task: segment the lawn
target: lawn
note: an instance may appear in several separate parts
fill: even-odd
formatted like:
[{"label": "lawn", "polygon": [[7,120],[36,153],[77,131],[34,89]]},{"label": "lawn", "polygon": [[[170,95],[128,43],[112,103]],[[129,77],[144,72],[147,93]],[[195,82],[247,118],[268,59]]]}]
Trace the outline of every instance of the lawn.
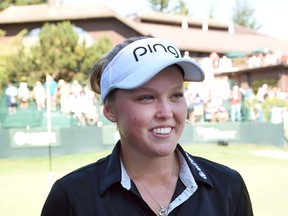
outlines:
[{"label": "lawn", "polygon": [[[288,148],[284,147],[280,148],[255,145],[239,145],[219,146],[215,144],[203,144],[201,145],[189,145],[183,146],[187,151],[195,155],[201,156],[229,166],[240,172],[246,182],[253,204],[255,216],[282,216],[287,215],[288,209],[287,201],[288,199],[288,158],[283,157],[283,154],[288,154]],[[100,157],[106,155],[111,151],[104,151],[104,152],[76,155],[60,156],[52,158],[52,172],[49,172],[49,162],[48,158],[19,159],[0,159],[0,212],[1,216],[39,216],[41,211],[42,206],[50,189],[51,184],[56,179],[73,170],[81,166],[95,161]],[[255,156],[256,153],[267,152],[282,153],[281,158],[265,156]]]}]

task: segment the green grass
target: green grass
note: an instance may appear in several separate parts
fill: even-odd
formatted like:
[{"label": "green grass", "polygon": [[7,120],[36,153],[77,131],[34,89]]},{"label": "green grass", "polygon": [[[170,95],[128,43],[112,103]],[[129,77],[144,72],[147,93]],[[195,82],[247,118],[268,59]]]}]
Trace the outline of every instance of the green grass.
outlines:
[{"label": "green grass", "polygon": [[[183,146],[186,150],[194,155],[202,156],[206,158],[226,165],[239,171],[243,177],[249,190],[254,210],[255,216],[283,216],[287,214],[288,210],[287,199],[288,201],[288,160],[255,156],[251,154],[251,150],[280,150],[288,152],[288,147],[282,148],[253,145],[230,145],[227,147],[208,144],[192,145]],[[50,189],[52,182],[69,172],[79,167],[95,161],[95,160],[108,154],[111,150],[102,152],[86,154],[61,156],[53,157],[52,164],[52,176],[49,172],[49,162],[48,158],[19,159],[4,159],[0,160],[0,212],[1,216],[39,216],[44,202]]]}]

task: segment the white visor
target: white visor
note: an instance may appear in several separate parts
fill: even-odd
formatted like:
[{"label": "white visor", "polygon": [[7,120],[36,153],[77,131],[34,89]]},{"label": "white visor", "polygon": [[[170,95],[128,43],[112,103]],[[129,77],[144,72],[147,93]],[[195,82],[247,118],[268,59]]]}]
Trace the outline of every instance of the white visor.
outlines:
[{"label": "white visor", "polygon": [[174,64],[178,65],[183,69],[184,75],[184,81],[191,81],[200,82],[204,80],[204,73],[199,64],[191,59],[189,58],[183,58],[178,48],[174,45],[164,40],[155,38],[147,38],[138,40],[128,45],[119,52],[106,67],[101,77],[101,97],[103,102],[105,102],[107,96],[113,89],[134,89],[143,85],[165,68]]}]

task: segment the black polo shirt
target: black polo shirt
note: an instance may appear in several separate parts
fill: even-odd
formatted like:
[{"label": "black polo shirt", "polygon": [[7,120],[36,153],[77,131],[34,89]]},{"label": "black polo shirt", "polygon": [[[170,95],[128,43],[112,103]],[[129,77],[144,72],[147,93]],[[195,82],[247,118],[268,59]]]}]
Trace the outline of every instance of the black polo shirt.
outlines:
[{"label": "black polo shirt", "polygon": [[[120,143],[119,141],[110,155],[92,164],[86,166],[74,171],[55,182],[47,198],[42,210],[41,216],[118,216],[151,216],[155,214],[144,201],[132,180],[128,176],[120,159]],[[178,145],[177,150],[180,160],[180,170],[179,177],[174,195],[168,209],[168,215],[173,216],[251,216],[253,215],[251,203],[247,189],[243,180],[239,173],[227,167],[207,160],[199,157],[192,156],[186,152]]]}]

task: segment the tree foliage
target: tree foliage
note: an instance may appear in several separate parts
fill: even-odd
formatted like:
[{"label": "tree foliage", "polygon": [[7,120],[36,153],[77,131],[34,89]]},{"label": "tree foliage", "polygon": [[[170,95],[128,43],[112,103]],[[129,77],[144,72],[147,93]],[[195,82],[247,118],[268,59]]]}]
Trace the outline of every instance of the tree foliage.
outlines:
[{"label": "tree foliage", "polygon": [[7,60],[3,57],[4,58],[0,58],[0,98],[1,96],[1,90],[5,88],[6,82],[7,84],[8,78],[7,73],[5,73],[6,70],[5,69]]},{"label": "tree foliage", "polygon": [[32,47],[31,52],[33,57],[34,69],[39,73],[43,75],[47,74],[51,74],[55,78],[61,78],[69,79],[69,72],[76,71],[80,70],[78,67],[79,61],[83,56],[82,46],[78,44],[78,37],[77,33],[73,30],[73,26],[68,22],[63,22],[55,25],[51,24],[45,24],[42,29],[39,36],[39,45]]},{"label": "tree foliage", "polygon": [[151,5],[152,10],[159,12],[165,13],[182,14],[186,15],[190,12],[189,11],[187,7],[187,3],[183,0],[178,0],[178,1],[175,5],[177,6],[173,7],[175,8],[169,9],[169,6],[170,0],[149,0],[149,1]]},{"label": "tree foliage", "polygon": [[188,15],[189,13],[189,11],[187,7],[187,3],[185,1],[181,0],[179,0],[178,4],[176,6],[173,11],[170,12],[177,14]]},{"label": "tree foliage", "polygon": [[5,36],[7,33],[5,30],[0,29],[0,38]]},{"label": "tree foliage", "polygon": [[28,5],[39,4],[47,2],[47,0],[0,0],[0,11],[5,9],[9,7],[11,5]]},{"label": "tree foliage", "polygon": [[233,22],[242,26],[255,30],[257,30],[261,28],[261,25],[259,25],[254,17],[253,17],[255,10],[253,7],[251,7],[247,1],[248,0],[236,0],[234,9],[233,10],[233,14],[232,16]]},{"label": "tree foliage", "polygon": [[153,10],[155,11],[162,12],[166,12],[168,8],[169,2],[169,0],[149,0],[150,3]]},{"label": "tree foliage", "polygon": [[98,39],[96,43],[89,47],[87,47],[85,41],[81,43],[78,42],[79,36],[74,30],[74,26],[69,22],[63,22],[55,24],[45,24],[42,29],[39,36],[39,42],[28,49],[22,45],[17,53],[17,54],[11,56],[7,61],[7,66],[6,70],[8,73],[8,77],[9,81],[18,83],[21,81],[27,81],[30,85],[34,85],[37,80],[44,81],[47,74],[51,74],[56,80],[63,79],[68,82],[74,79],[78,79],[81,83],[86,83],[88,79],[88,71],[98,59],[99,59],[112,47],[112,43],[109,38],[104,36]]}]

